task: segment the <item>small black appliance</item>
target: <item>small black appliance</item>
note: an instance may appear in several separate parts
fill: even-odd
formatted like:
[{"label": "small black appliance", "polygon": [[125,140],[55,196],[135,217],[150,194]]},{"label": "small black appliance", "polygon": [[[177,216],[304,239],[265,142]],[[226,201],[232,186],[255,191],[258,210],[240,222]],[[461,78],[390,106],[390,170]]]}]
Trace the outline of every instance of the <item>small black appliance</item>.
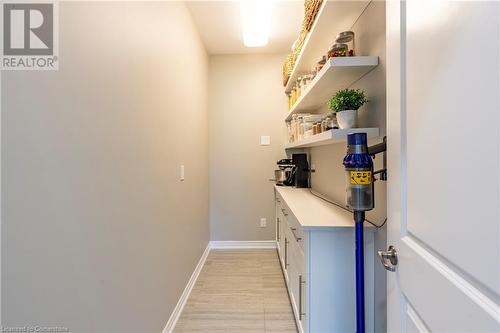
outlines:
[{"label": "small black appliance", "polygon": [[282,159],[277,162],[278,167],[282,172],[282,173],[286,171],[286,176],[284,181],[278,181],[276,185],[290,186],[294,186],[300,188],[309,188],[309,165],[307,159],[307,154],[292,154],[292,159]]}]

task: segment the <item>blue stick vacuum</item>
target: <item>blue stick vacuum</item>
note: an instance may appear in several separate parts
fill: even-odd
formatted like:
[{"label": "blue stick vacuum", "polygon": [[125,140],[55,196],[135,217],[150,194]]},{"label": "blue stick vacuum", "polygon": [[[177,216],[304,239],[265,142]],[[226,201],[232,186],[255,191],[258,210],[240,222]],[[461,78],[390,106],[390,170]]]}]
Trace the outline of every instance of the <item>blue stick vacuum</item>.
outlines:
[{"label": "blue stick vacuum", "polygon": [[368,150],[366,133],[353,133],[348,135],[347,153],[343,161],[346,172],[346,205],[354,212],[355,230],[356,290],[356,333],[365,333],[364,278],[364,249],[363,226],[365,218],[365,212],[374,208],[373,167],[373,162]]}]

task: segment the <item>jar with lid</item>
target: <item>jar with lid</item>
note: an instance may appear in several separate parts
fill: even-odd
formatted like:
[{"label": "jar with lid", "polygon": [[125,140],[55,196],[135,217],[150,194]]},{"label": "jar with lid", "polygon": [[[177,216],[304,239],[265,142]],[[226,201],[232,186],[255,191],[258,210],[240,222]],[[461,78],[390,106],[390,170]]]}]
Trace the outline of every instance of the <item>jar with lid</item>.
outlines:
[{"label": "jar with lid", "polygon": [[296,140],[297,130],[296,132],[297,120],[297,116],[296,115],[292,115],[292,118],[290,122],[290,126],[291,134],[290,133],[291,139],[291,143],[295,142]]},{"label": "jar with lid", "polygon": [[308,85],[311,84],[312,80],[313,82],[314,76],[313,74],[309,74],[307,75],[308,79]]},{"label": "jar with lid", "polygon": [[349,56],[354,56],[355,50],[355,35],[353,31],[343,31],[338,34],[335,41],[337,43],[343,43],[348,46],[348,43],[351,43],[352,47],[352,48],[346,52]]},{"label": "jar with lid", "polygon": [[307,89],[307,87],[309,83],[309,77],[308,75],[304,75],[303,77],[302,75],[301,92],[301,94],[304,94]]},{"label": "jar with lid", "polygon": [[314,79],[317,73],[316,69],[316,65],[312,70],[310,75],[311,81]]},{"label": "jar with lid", "polygon": [[302,76],[299,76],[296,81],[296,85],[295,83],[297,95],[297,99],[299,98],[302,92]]},{"label": "jar with lid", "polygon": [[321,123],[321,127],[323,133],[324,132],[328,130],[328,114],[325,114],[322,119]]},{"label": "jar with lid", "polygon": [[326,131],[331,129],[338,128],[337,125],[335,117],[333,113],[328,113],[323,117],[322,124],[322,131]]},{"label": "jar with lid", "polygon": [[287,131],[287,139],[288,143],[293,143],[293,137],[292,126],[291,121],[287,121],[286,123]]},{"label": "jar with lid", "polygon": [[306,131],[305,126],[304,118],[302,115],[298,115],[297,118],[297,136],[296,141],[299,141],[303,139],[305,131]]},{"label": "jar with lid", "polygon": [[290,101],[291,107],[289,108],[292,108],[295,103],[296,97],[296,88],[294,87],[293,86],[290,93],[291,95],[290,99],[292,100]]},{"label": "jar with lid", "polygon": [[326,63],[327,59],[327,57],[326,56],[322,56],[322,57],[318,59],[316,67],[316,71],[318,74]]},{"label": "jar with lid", "polygon": [[319,122],[314,122],[313,125],[312,130],[313,128],[313,135],[315,135],[321,133],[321,129],[320,124]]},{"label": "jar with lid", "polygon": [[321,125],[321,121],[318,121],[316,125],[317,127],[317,134],[319,134],[323,132]]},{"label": "jar with lid", "polygon": [[302,131],[302,138],[306,138],[311,136],[312,134],[313,136],[313,123],[308,121],[304,121],[301,123]]},{"label": "jar with lid", "polygon": [[344,57],[348,55],[348,46],[347,44],[339,43],[335,43],[335,44],[331,46],[328,52],[328,58],[337,57]]}]

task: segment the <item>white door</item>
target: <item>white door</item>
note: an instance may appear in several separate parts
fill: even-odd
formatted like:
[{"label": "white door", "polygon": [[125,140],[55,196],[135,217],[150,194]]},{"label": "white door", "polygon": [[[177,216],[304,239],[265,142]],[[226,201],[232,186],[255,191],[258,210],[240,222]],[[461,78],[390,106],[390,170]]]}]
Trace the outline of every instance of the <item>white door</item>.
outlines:
[{"label": "white door", "polygon": [[500,87],[499,82],[500,6],[498,1],[484,2],[470,1],[456,2],[409,0],[405,2],[388,1],[387,10],[388,172],[388,243],[397,249],[398,262],[395,272],[388,272],[388,332],[500,332],[500,175]]}]

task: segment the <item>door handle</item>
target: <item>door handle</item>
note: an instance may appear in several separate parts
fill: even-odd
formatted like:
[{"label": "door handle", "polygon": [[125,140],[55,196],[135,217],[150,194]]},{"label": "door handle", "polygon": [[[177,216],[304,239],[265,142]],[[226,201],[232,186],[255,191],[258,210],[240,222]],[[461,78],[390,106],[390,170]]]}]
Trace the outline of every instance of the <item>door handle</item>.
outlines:
[{"label": "door handle", "polygon": [[289,264],[288,263],[288,244],[289,242],[287,238],[285,236],[285,268],[286,270]]},{"label": "door handle", "polygon": [[278,241],[279,243],[281,239],[280,238],[280,231],[281,227],[280,224],[280,220],[281,219],[277,218],[277,234],[276,236],[278,237],[276,237]]},{"label": "door handle", "polygon": [[299,316],[299,320],[301,321],[303,316],[305,316],[305,314],[302,310],[303,306],[303,302],[302,287],[305,282],[302,276],[303,275],[299,275],[299,310],[298,308]]},{"label": "door handle", "polygon": [[394,272],[396,271],[396,267],[398,263],[397,252],[396,248],[391,245],[386,252],[381,250],[377,251],[378,257],[379,257],[381,262],[385,269],[389,271]]}]

